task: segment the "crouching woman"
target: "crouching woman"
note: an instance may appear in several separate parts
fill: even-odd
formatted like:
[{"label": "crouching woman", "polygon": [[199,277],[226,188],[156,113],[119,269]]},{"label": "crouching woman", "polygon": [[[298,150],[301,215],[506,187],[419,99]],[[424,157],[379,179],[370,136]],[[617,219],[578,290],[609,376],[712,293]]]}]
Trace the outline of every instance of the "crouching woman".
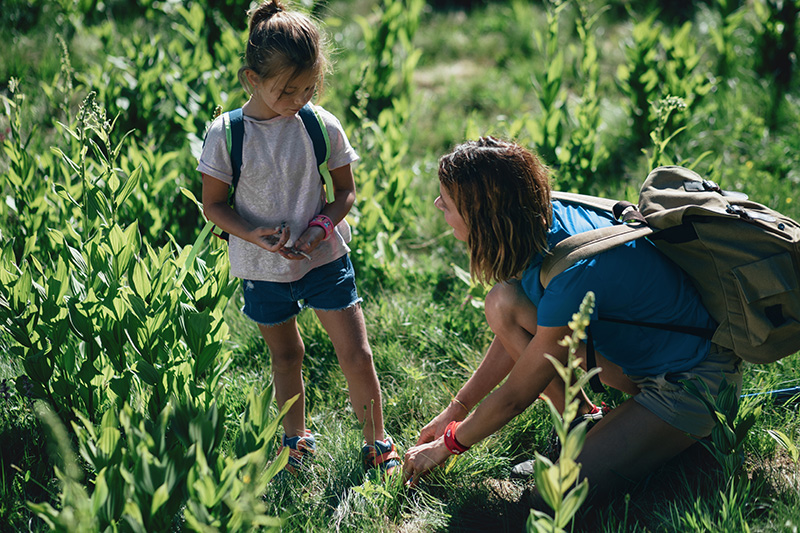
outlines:
[{"label": "crouching woman", "polygon": [[[467,243],[472,277],[495,284],[486,300],[486,319],[495,336],[480,366],[454,397],[453,401],[421,431],[418,443],[405,454],[404,477],[412,483],[455,453],[460,453],[500,429],[545,393],[563,410],[564,386],[545,353],[565,363],[568,350],[558,342],[570,333],[568,324],[588,290],[596,296],[594,315],[635,321],[710,327],[716,327],[687,276],[644,238],[578,262],[553,278],[545,289],[540,282],[541,263],[548,250],[567,236],[612,224],[609,214],[551,199],[549,172],[533,154],[518,145],[489,137],[465,143],[441,158],[439,166],[440,195],[435,201],[457,239]],[[741,386],[740,359],[730,351],[693,335],[595,320],[591,325],[601,381],[632,396],[597,422],[588,434],[578,462],[582,464],[581,473],[595,489],[608,490],[625,481],[638,480],[712,431],[714,422],[703,403],[683,388],[683,380],[694,380],[702,391],[704,383],[715,397],[724,379]],[[580,415],[597,411],[584,394],[580,396]],[[577,352],[585,361],[585,344]]]}]

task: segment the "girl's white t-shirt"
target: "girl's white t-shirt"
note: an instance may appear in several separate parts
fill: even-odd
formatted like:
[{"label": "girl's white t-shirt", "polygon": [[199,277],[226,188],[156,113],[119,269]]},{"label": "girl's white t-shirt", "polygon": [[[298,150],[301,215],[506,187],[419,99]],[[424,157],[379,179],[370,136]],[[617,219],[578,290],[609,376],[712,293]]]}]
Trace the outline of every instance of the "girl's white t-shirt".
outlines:
[{"label": "girl's white t-shirt", "polygon": [[[289,246],[301,236],[314,216],[320,213],[325,204],[324,191],[314,155],[312,142],[299,115],[289,117],[279,116],[266,120],[257,120],[244,116],[243,152],[240,178],[235,191],[235,211],[254,225],[276,227],[285,222],[290,231]],[[324,241],[310,253],[311,259],[289,260],[232,235],[229,240],[229,254],[231,265],[231,275],[244,279],[280,282],[297,281],[311,270],[341,257],[350,251],[347,245],[351,237],[349,225],[343,219],[328,240]],[[210,125],[196,170],[228,184],[232,183],[232,168],[221,115]],[[339,121],[331,114],[319,106],[315,106],[323,120],[330,140],[331,150],[328,167],[334,169],[356,162],[360,158],[350,144]]]}]

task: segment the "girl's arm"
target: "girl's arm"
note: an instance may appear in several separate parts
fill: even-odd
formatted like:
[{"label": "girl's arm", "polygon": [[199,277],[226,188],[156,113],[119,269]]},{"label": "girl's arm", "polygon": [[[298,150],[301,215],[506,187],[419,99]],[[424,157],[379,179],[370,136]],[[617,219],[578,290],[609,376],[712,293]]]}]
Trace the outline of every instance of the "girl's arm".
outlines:
[{"label": "girl's arm", "polygon": [[221,229],[230,234],[257,245],[271,252],[278,252],[288,240],[290,235],[289,229],[259,227],[248,222],[234,211],[228,203],[228,197],[229,185],[224,182],[206,174],[202,174],[203,178],[202,198],[204,215]]},{"label": "girl's arm", "polygon": [[[351,165],[346,165],[330,170],[334,191],[334,201],[326,205],[321,213],[329,218],[335,227],[349,212],[355,200],[355,185]],[[294,248],[308,254],[321,243],[325,235],[325,231],[317,226],[309,226],[294,244]],[[302,255],[287,253],[286,257],[293,259],[303,259]]]},{"label": "girl's arm", "polygon": [[[539,327],[535,335],[511,371],[505,383],[489,395],[474,412],[459,425],[456,434],[456,440],[464,446],[471,446],[498,430],[533,403],[557,374],[552,364],[544,356],[547,352],[564,363],[567,358],[567,349],[557,343],[571,332],[568,326],[562,327]],[[414,483],[423,475],[446,460],[451,454],[441,437],[434,441],[410,449],[405,455],[404,470],[404,478]]]},{"label": "girl's arm", "polygon": [[483,360],[475,372],[454,397],[457,401],[451,401],[447,407],[421,430],[417,445],[432,441],[442,436],[448,423],[453,420],[461,421],[465,419],[469,411],[497,386],[509,373],[514,365],[514,361],[506,351],[499,339],[495,337],[487,350]]}]

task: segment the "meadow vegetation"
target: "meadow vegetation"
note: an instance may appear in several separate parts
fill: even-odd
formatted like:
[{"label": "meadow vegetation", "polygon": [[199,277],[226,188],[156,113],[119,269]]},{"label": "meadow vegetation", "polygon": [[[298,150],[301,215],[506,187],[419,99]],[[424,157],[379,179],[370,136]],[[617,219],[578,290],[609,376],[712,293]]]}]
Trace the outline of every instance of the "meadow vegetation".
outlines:
[{"label": "meadow vegetation", "polygon": [[[655,531],[796,531],[800,525],[799,404],[766,393],[800,384],[800,353],[768,366],[747,366],[741,408],[725,396],[715,406],[720,422],[715,434],[605,506],[580,506],[567,476],[551,489],[552,500],[569,506],[554,521],[531,515],[526,504],[530,484],[507,479],[512,464],[546,448],[553,423],[570,439],[544,402],[538,402],[500,431],[430,476],[415,490],[363,473],[359,458],[362,438],[331,343],[310,312],[298,319],[307,351],[304,367],[309,425],[318,437],[317,462],[297,478],[278,474],[287,458],[276,453],[281,415],[272,400],[268,354],[256,328],[240,315],[241,291],[229,276],[225,244],[211,237],[196,200],[201,194],[195,160],[216,105],[232,110],[246,100],[235,78],[246,33],[247,0],[6,0],[1,11],[0,115],[0,354],[0,531],[81,531],[445,531],[520,530]],[[351,215],[353,258],[383,395],[387,431],[404,451],[474,371],[491,339],[481,306],[487,288],[470,282],[467,256],[435,208],[437,158],[458,142],[488,134],[514,139],[538,152],[552,170],[555,188],[636,201],[639,183],[656,164],[682,164],[796,219],[800,219],[800,75],[797,70],[800,0],[717,0],[672,2],[376,0],[299,0],[295,5],[322,20],[335,50],[335,67],[317,101],[339,117],[361,158],[355,170],[359,196]],[[627,398],[610,392],[592,397],[613,407]]]}]

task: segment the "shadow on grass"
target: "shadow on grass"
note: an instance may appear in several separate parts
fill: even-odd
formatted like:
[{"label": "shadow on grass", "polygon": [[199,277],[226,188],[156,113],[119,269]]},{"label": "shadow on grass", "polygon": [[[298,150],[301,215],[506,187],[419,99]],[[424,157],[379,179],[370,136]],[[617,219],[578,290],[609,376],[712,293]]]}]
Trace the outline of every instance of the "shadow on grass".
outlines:
[{"label": "shadow on grass", "polygon": [[33,423],[29,426],[13,426],[0,429],[0,449],[3,453],[0,457],[0,500],[0,531],[45,531],[45,525],[27,509],[26,502],[40,503],[47,502],[54,504],[53,494],[57,493],[58,488],[54,483],[53,467],[41,429],[37,423]]},{"label": "shadow on grass", "polygon": [[[713,458],[699,442],[663,466],[647,478],[613,495],[595,495],[582,506],[573,527],[568,525],[567,530],[578,532],[617,531],[664,531],[664,525],[655,510],[661,510],[666,513],[668,503],[677,499],[700,499],[719,492],[724,484],[721,470]],[[480,486],[461,494],[434,494],[447,502],[447,512],[451,517],[446,531],[457,533],[490,532],[496,533],[525,531],[531,508],[533,481],[523,483],[497,479],[489,479]]]}]

